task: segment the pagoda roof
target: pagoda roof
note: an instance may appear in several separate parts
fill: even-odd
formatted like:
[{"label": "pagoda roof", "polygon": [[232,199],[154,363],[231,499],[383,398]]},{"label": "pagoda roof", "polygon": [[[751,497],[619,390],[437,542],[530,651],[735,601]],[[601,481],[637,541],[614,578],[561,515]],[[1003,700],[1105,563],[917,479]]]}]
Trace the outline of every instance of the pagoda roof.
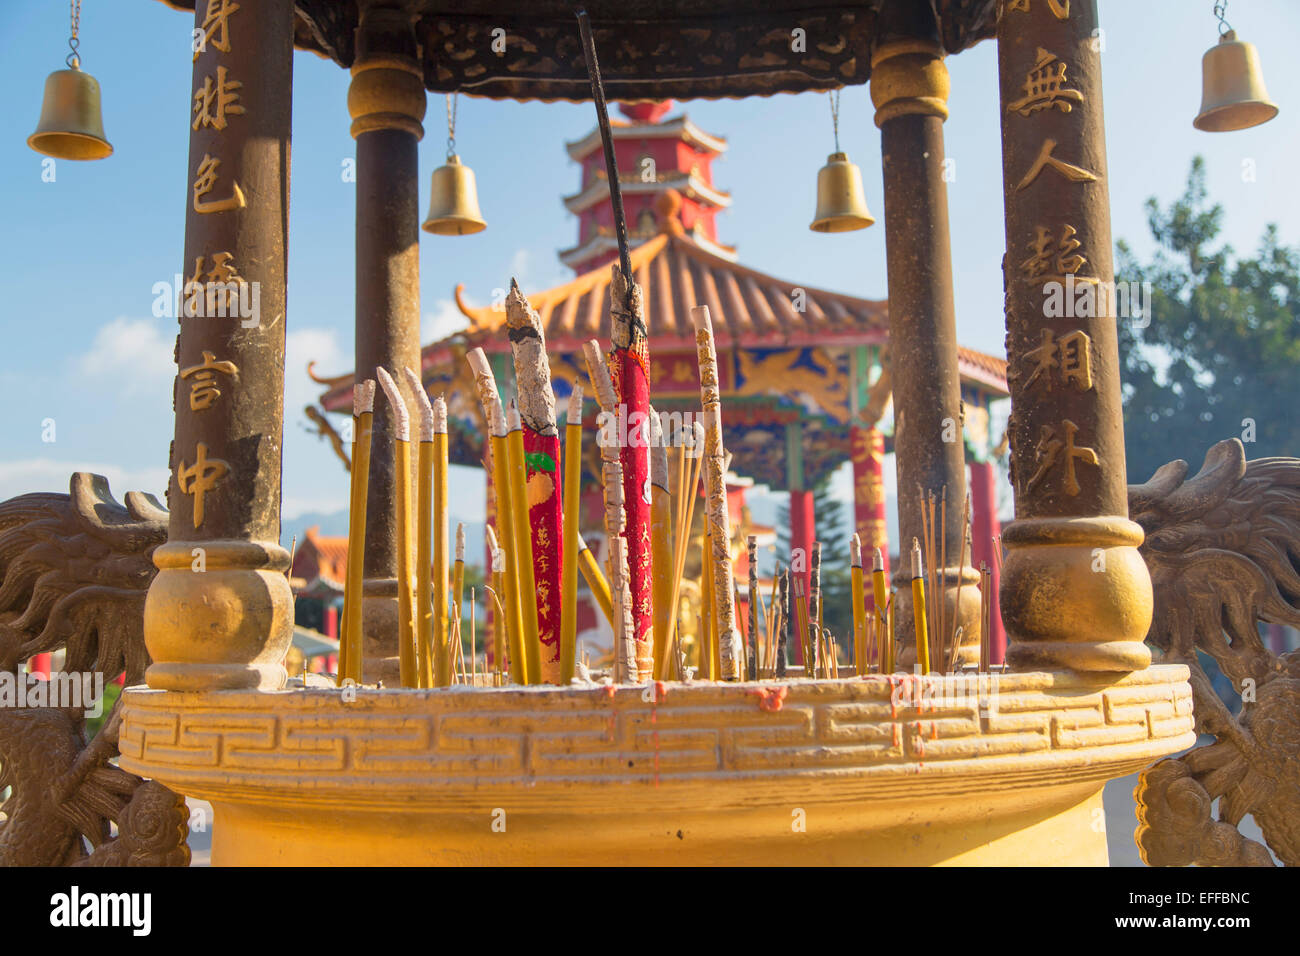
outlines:
[{"label": "pagoda roof", "polygon": [[[574,268],[598,256],[616,254],[618,249],[617,239],[610,227],[598,227],[596,233],[579,245],[559,252],[558,257],[564,265]],[[698,228],[698,222],[697,227],[689,234],[690,240],[706,251],[733,262],[738,260],[736,247],[714,242]],[[629,235],[629,248],[634,249],[658,236],[658,231],[651,235]]]},{"label": "pagoda roof", "polygon": [[[684,196],[696,201],[701,201],[718,208],[727,208],[733,203],[730,194],[715,187],[695,171],[679,171],[675,170],[650,181],[645,181],[636,173],[620,174],[619,181],[623,195],[642,193],[660,193],[675,188]],[[600,170],[579,193],[563,198],[563,203],[570,212],[578,214],[604,200],[608,200],[610,195],[609,185],[604,170]]]},{"label": "pagoda roof", "polygon": [[[770,276],[709,252],[691,239],[670,207],[672,192],[665,196],[662,232],[629,251],[633,277],[643,290],[651,357],[658,351],[694,351],[695,332],[689,309],[699,304],[709,307],[718,348],[786,348],[886,344],[889,337],[888,303],[824,290]],[[613,329],[609,311],[611,266],[601,266],[545,291],[525,293],[540,316],[549,352],[581,354],[583,343],[593,338],[608,343]],[[489,352],[510,352],[504,307],[468,305],[463,284],[455,286],[455,303],[469,322],[468,328],[422,348],[422,367],[426,370],[453,364],[453,377],[464,372],[463,351],[478,346]],[[1006,360],[959,346],[958,357],[960,378],[996,396],[1007,396]],[[320,401],[325,409],[338,412],[351,410],[352,373],[327,379],[311,376],[329,388]],[[802,290],[804,310],[795,309],[795,290]]]},{"label": "pagoda roof", "polygon": [[[729,147],[726,138],[707,133],[694,124],[686,114],[682,115],[654,123],[640,123],[611,119],[610,124],[613,139],[657,139],[668,138],[679,139],[707,152],[722,153]],[[599,129],[595,128],[581,139],[566,143],[565,148],[571,158],[578,162],[603,146]]]}]

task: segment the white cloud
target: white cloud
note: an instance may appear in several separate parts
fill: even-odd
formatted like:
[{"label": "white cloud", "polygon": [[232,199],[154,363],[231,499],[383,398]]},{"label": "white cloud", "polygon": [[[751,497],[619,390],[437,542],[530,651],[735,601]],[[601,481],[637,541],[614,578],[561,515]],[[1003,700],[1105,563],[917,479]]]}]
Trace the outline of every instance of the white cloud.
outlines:
[{"label": "white cloud", "polygon": [[154,391],[170,382],[175,375],[174,352],[174,338],[165,335],[155,320],[119,317],[101,326],[96,332],[90,349],[74,359],[76,370],[86,377],[102,380],[111,378],[115,388],[129,393]]},{"label": "white cloud", "polygon": [[453,300],[444,300],[435,302],[433,311],[424,314],[421,323],[420,339],[422,347],[469,327],[469,320],[459,309]]},{"label": "white cloud", "polygon": [[317,375],[340,375],[353,367],[352,355],[341,347],[336,330],[309,327],[292,329],[286,334],[285,363],[285,410],[286,424],[302,416],[303,407],[316,404],[325,387],[308,378],[306,369],[309,362],[315,362]]}]

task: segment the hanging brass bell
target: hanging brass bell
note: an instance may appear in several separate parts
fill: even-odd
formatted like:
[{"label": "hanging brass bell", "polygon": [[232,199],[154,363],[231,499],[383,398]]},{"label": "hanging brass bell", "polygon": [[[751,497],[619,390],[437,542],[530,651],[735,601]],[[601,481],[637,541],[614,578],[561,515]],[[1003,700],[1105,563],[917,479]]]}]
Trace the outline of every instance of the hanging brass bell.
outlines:
[{"label": "hanging brass bell", "polygon": [[857,230],[871,226],[875,222],[867,207],[859,168],[849,161],[846,153],[838,152],[830,155],[826,164],[819,171],[817,189],[817,204],[814,221],[809,225],[812,231],[827,233]]},{"label": "hanging brass bell", "polygon": [[1253,44],[1236,40],[1235,30],[1222,33],[1218,43],[1203,55],[1203,96],[1200,111],[1193,122],[1194,127],[1203,131],[1233,131],[1259,125],[1277,116],[1278,108],[1269,98],[1264,84],[1257,51]]},{"label": "hanging brass bell", "polygon": [[487,225],[481,214],[477,196],[475,175],[470,168],[461,164],[458,155],[449,156],[446,164],[435,170],[432,176],[431,199],[428,216],[422,226],[425,231],[438,235],[451,236],[467,235],[483,231]]},{"label": "hanging brass bell", "polygon": [[105,136],[102,123],[100,86],[93,77],[77,68],[54,71],[47,77],[41,114],[37,129],[27,140],[29,147],[38,152],[56,158],[74,160],[93,160],[105,158],[112,154],[113,148]]}]

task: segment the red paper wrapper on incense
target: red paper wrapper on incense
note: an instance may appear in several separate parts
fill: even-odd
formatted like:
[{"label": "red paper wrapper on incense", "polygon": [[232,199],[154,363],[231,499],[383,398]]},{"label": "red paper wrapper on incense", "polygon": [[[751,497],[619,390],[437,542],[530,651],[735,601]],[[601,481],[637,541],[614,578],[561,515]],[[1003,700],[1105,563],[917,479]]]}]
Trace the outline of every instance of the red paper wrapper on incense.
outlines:
[{"label": "red paper wrapper on incense", "polygon": [[523,430],[528,516],[532,541],[539,639],[541,647],[541,681],[560,683],[563,535],[559,432],[556,423],[555,402],[542,322],[513,279],[506,300],[506,316],[515,369],[518,407]]},{"label": "red paper wrapper on incense", "polygon": [[622,466],[626,520],[623,536],[626,541],[636,658],[637,680],[651,680],[653,669],[653,633],[652,500],[649,447],[650,443],[649,360],[643,295],[640,286],[627,278],[616,264],[611,266],[612,279],[610,287],[613,348],[607,357],[610,375],[618,401],[617,413],[627,422],[618,424],[621,443],[619,458]]}]

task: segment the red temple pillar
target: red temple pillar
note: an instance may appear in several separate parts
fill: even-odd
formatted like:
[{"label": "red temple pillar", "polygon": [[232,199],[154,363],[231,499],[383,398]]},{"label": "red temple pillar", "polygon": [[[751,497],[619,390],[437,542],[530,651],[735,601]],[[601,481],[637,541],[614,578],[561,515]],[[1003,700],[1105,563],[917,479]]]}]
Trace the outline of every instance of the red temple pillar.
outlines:
[{"label": "red temple pillar", "polygon": [[[808,596],[811,576],[810,567],[812,548],[815,538],[815,514],[813,492],[806,490],[790,489],[790,543],[792,560],[791,577],[791,600],[800,594]],[[803,664],[801,642],[796,639],[792,641],[795,664]],[[795,556],[800,554],[797,572],[794,565]]]},{"label": "red temple pillar", "polygon": [[876,547],[882,551],[886,580],[890,570],[890,561],[883,468],[884,450],[884,435],[878,428],[853,425],[850,429],[851,453],[854,481],[854,531],[860,535],[865,573],[866,603],[868,609],[875,609],[871,579],[873,554]]},{"label": "red temple pillar", "polygon": [[993,461],[971,463],[972,562],[977,568],[982,561],[989,569],[992,575],[991,620],[989,635],[989,659],[991,664],[1002,664],[1005,658],[1006,636],[1001,617],[998,595],[1000,584],[999,564],[995,559],[993,538],[1001,533],[1000,524],[997,514],[996,477]]}]

